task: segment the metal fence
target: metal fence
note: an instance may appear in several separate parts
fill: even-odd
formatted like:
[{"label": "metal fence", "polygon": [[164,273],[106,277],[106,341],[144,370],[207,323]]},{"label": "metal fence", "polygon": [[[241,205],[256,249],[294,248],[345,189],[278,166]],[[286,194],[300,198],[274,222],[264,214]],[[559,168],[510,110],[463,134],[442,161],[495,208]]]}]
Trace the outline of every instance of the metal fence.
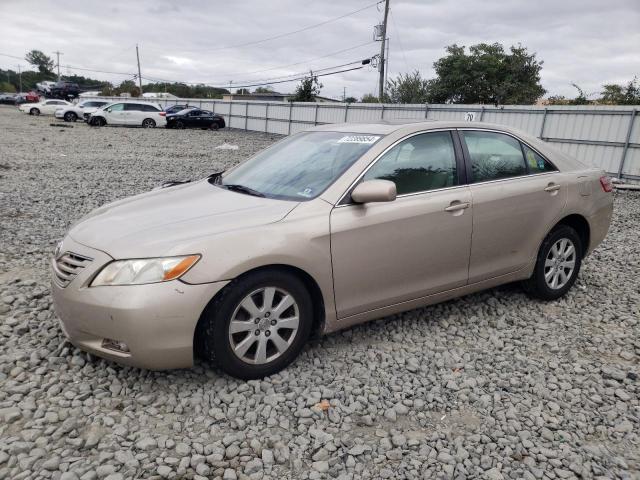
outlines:
[{"label": "metal fence", "polygon": [[[505,125],[519,129],[545,141],[555,143],[559,149],[585,162],[601,167],[611,175],[640,183],[640,122],[637,118],[640,113],[640,106],[509,106],[499,107],[479,105],[389,104],[302,103],[229,101],[200,99],[190,99],[168,100],[144,99],[164,106],[179,103],[186,103],[223,115],[229,127],[262,132],[288,135],[315,125],[335,123],[372,121],[384,119],[417,119],[482,121]],[[121,97],[110,97],[109,100],[122,101]]]}]

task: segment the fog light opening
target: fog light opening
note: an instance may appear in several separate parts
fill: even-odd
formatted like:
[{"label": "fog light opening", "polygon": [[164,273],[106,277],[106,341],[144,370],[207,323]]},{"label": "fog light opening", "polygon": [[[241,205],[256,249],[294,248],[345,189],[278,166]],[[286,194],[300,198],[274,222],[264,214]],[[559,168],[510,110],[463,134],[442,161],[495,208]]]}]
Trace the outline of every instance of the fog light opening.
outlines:
[{"label": "fog light opening", "polygon": [[124,342],[112,339],[106,338],[102,342],[102,348],[103,348],[123,353],[129,353],[130,351],[128,345]]}]

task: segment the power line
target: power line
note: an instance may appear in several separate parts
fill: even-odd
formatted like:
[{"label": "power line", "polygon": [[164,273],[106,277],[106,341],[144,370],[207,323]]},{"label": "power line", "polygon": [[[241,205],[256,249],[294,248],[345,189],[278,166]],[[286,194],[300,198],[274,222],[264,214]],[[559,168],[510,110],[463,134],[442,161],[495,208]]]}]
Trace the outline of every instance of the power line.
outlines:
[{"label": "power line", "polygon": [[244,47],[258,44],[281,38],[299,33],[325,25],[355,14],[375,6],[382,2],[378,1],[361,8],[331,19],[295,30],[258,40],[220,47],[209,49],[209,51],[217,51]]},{"label": "power line", "polygon": [[289,67],[303,64],[317,60],[328,58],[335,55],[360,48],[375,43],[375,41],[370,41],[351,47],[336,51],[320,56],[294,63],[272,67],[266,69],[247,72],[242,73],[242,72],[220,74],[220,76],[228,77],[232,77],[240,75],[251,75],[257,73],[262,73],[270,71],[277,70]]},{"label": "power line", "polygon": [[[308,71],[288,74],[280,76],[259,79],[255,79],[233,80],[233,88],[236,84],[245,83],[264,82],[261,84],[278,83],[274,81],[292,77],[299,77],[307,74]],[[221,84],[217,82],[206,83],[200,82],[201,83],[191,82],[182,82],[178,81],[145,76],[144,79],[170,83],[181,83],[195,85],[219,86]],[[353,65],[357,63],[361,63],[367,59],[364,59],[324,68],[316,69],[311,68],[310,70],[317,73]]]},{"label": "power line", "polygon": [[409,70],[409,68],[405,53],[405,52],[400,36],[400,32],[396,24],[394,15],[393,14],[393,10],[390,10],[390,13],[395,33],[397,37],[398,41],[404,61],[407,73]]}]

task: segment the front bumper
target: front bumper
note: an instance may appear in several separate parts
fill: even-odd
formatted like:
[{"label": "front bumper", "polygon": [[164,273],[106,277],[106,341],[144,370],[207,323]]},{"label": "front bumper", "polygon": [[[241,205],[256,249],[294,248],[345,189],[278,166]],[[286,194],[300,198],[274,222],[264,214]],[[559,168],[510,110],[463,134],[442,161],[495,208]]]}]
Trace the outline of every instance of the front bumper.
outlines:
[{"label": "front bumper", "polygon": [[[112,258],[103,252],[84,246],[67,237],[62,244],[61,253],[69,252],[92,259],[65,287],[61,286],[55,274],[52,275],[52,293],[55,310],[60,320],[63,331],[71,343],[81,349],[101,357],[131,366],[155,370],[192,367],[193,363],[193,342],[195,329],[200,315],[213,296],[225,286],[227,282],[192,285],[177,281],[143,285],[89,287],[91,280]],[[125,343],[130,351],[124,352],[103,347],[104,339]]]}]

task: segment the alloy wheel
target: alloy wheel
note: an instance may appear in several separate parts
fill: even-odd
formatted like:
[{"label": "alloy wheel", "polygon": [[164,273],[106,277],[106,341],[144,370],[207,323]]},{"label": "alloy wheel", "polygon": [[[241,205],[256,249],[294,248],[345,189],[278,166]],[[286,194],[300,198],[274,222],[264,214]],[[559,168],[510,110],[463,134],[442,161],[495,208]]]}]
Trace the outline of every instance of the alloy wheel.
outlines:
[{"label": "alloy wheel", "polygon": [[236,307],[229,324],[228,336],[231,349],[238,358],[246,363],[257,365],[271,362],[285,353],[294,341],[299,327],[300,309],[294,297],[286,291],[277,287],[268,286],[256,290],[247,295]]},{"label": "alloy wheel", "polygon": [[550,289],[557,290],[563,288],[570,280],[576,265],[576,247],[570,239],[566,238],[561,238],[553,244],[549,251],[545,260],[544,271],[545,282]]}]

